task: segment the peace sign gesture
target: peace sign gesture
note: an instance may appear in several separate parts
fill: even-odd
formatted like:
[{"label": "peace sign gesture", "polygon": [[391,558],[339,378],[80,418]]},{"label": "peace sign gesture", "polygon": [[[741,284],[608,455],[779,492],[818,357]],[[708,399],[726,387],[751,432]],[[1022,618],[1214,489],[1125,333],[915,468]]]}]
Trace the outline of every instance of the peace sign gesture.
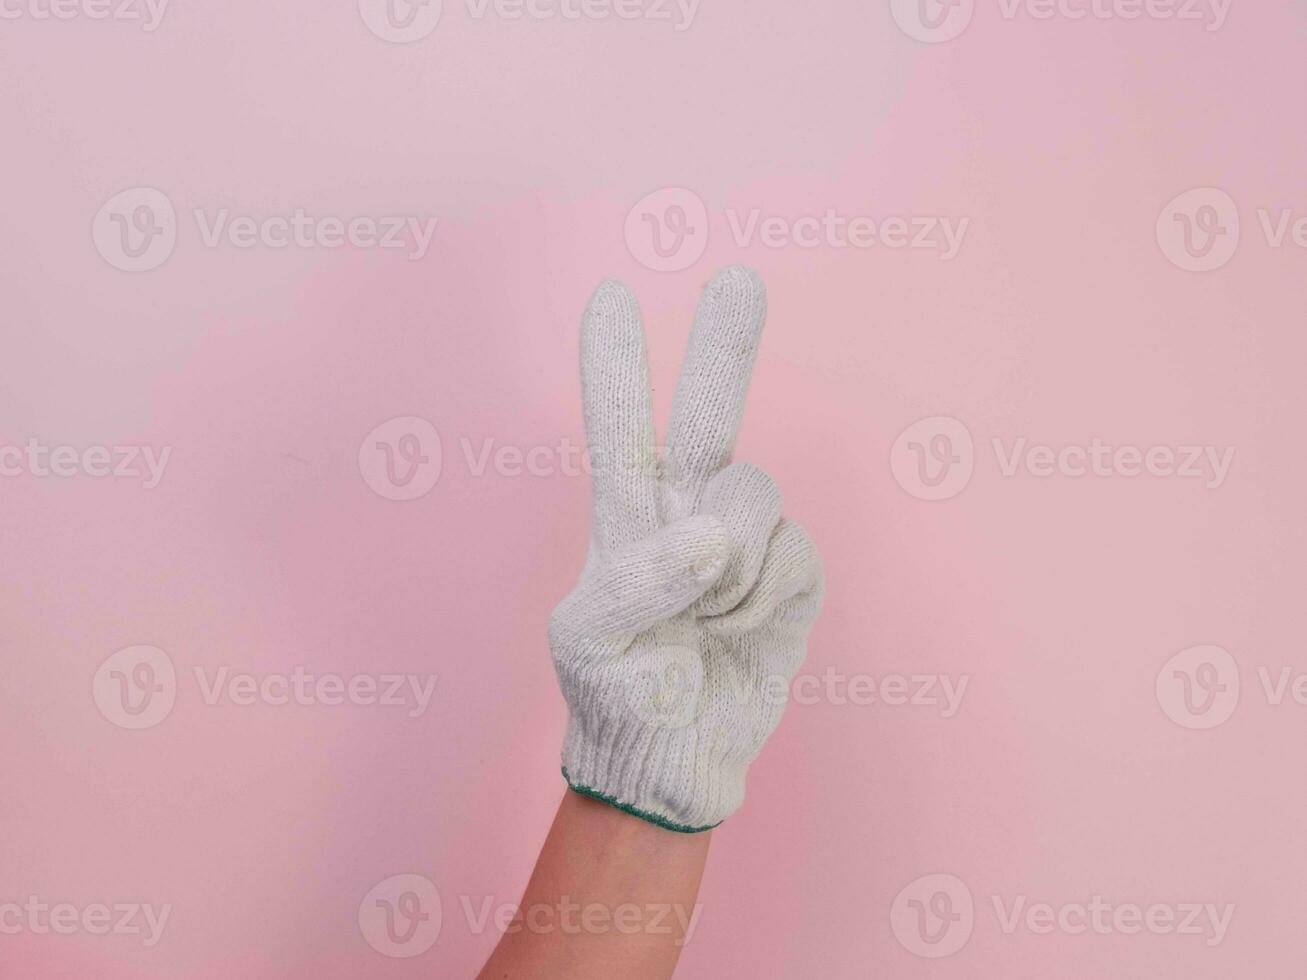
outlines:
[{"label": "peace sign gesture", "polygon": [[625,286],[610,280],[601,284],[590,301],[581,328],[582,395],[593,474],[592,532],[588,558],[579,582],[550,617],[550,645],[562,690],[571,712],[562,754],[564,774],[573,788],[673,830],[692,832],[715,826],[743,802],[745,771],[778,723],[785,701],[776,694],[778,679],[787,688],[805,654],[807,633],[820,607],[823,577],[815,548],[801,527],[781,517],[781,497],[772,479],[755,466],[730,462],[766,314],[765,289],[755,272],[737,265],[721,272],[704,290],[676,391],[666,446],[660,455],[655,442],[645,345],[637,302]]}]

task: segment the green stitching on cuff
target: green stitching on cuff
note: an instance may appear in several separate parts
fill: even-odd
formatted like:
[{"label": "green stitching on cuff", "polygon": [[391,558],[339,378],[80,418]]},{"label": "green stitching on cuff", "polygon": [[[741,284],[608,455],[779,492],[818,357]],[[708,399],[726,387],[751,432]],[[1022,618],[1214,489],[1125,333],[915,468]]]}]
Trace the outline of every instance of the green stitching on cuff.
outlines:
[{"label": "green stitching on cuff", "polygon": [[561,768],[562,773],[570,789],[577,793],[600,801],[620,811],[636,817],[664,829],[678,833],[689,834],[704,832],[720,826],[721,822],[707,826],[695,827],[677,823],[660,816],[642,810],[592,788],[574,783],[565,766]]}]

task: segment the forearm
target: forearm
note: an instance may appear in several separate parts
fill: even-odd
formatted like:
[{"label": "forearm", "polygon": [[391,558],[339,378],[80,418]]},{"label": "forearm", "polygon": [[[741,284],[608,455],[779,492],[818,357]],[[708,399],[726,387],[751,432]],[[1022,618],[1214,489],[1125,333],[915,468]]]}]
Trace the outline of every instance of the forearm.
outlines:
[{"label": "forearm", "polygon": [[518,914],[480,974],[481,980],[554,980],[605,980],[617,976],[639,980],[670,977],[698,916],[696,903],[711,833],[681,834],[663,829],[573,792],[566,792],[527,887]]}]

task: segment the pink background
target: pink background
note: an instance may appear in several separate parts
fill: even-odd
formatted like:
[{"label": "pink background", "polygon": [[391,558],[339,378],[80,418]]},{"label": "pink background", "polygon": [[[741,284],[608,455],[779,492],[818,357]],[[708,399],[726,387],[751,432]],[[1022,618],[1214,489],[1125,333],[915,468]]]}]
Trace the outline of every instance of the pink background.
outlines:
[{"label": "pink background", "polygon": [[[0,901],[172,903],[171,920],[154,948],[134,936],[0,934],[0,974],[29,977],[468,977],[496,941],[466,924],[459,899],[516,902],[563,788],[556,764],[564,717],[545,642],[545,621],[582,561],[589,499],[585,478],[469,474],[458,440],[529,447],[581,440],[575,327],[590,289],[607,274],[629,281],[643,302],[660,419],[664,419],[698,289],[719,265],[747,261],[767,279],[771,312],[737,455],[769,469],[824,555],[829,591],[804,673],[967,675],[969,688],[954,718],[922,705],[794,704],[751,774],[747,805],[717,833],[683,977],[1286,977],[1302,975],[1306,706],[1268,703],[1255,670],[1304,669],[1304,250],[1263,240],[1256,208],[1304,210],[1307,9],[1292,0],[1237,1],[1220,31],[1178,21],[1006,18],[987,0],[959,39],[924,45],[900,32],[886,3],[704,0],[693,23],[477,19],[452,1],[429,38],[400,46],[371,35],[353,4],[232,3],[177,3],[157,30],[97,19],[0,21],[0,129],[4,134],[0,444],[173,446],[162,484],[86,477],[0,479]],[[192,209],[243,214],[432,215],[441,223],[423,260],[386,250],[203,247]],[[1177,478],[1002,477],[990,441],[1025,437],[1032,443],[1235,446],[1235,463],[1220,488]],[[386,707],[204,704],[192,671],[287,672],[301,664],[318,673],[437,673],[436,696],[421,717]],[[727,208],[784,215],[947,215],[971,221],[956,260],[922,250],[740,246],[724,218]],[[1232,903],[1237,910],[1219,946],[1196,936],[1003,933],[990,896],[1036,902]],[[91,219],[114,193],[138,185],[164,190],[180,215],[176,251],[157,270],[126,274],[96,253]],[[1168,200],[1211,185],[1238,201],[1244,237],[1232,262],[1211,273],[1182,272],[1159,249],[1153,226]],[[663,186],[691,188],[708,206],[708,251],[684,272],[651,272],[627,250],[622,229],[634,202]],[[903,428],[934,414],[963,420],[976,440],[975,475],[954,499],[918,501],[892,477],[889,450]],[[1167,658],[1201,642],[1230,650],[1243,676],[1239,707],[1224,725],[1198,732],[1170,721],[1153,688]],[[445,466],[433,491],[409,503],[382,499],[359,474],[359,443],[387,418],[427,417],[441,434]],[[964,880],[977,904],[972,938],[948,959],[919,959],[895,938],[889,906],[905,884],[936,871]],[[106,721],[90,694],[101,661],[135,643],[165,649],[181,680],[171,716],[139,732]],[[358,902],[385,876],[424,874],[443,897],[442,934],[420,957],[387,959],[360,936]]]}]

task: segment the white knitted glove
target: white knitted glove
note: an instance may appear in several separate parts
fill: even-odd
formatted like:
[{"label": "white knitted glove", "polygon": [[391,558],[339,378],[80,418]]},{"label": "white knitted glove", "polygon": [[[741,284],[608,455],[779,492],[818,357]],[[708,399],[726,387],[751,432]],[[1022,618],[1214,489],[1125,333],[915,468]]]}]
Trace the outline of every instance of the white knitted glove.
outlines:
[{"label": "white knitted glove", "polygon": [[735,266],[719,274],[704,291],[674,399],[667,450],[660,458],[655,448],[645,347],[637,303],[625,286],[610,280],[599,286],[582,320],[581,349],[583,405],[592,463],[593,509],[589,555],[579,582],[550,617],[550,647],[570,716],[562,752],[563,772],[572,788],[671,830],[690,832],[711,829],[741,805],[746,770],[780,720],[790,682],[805,655],[807,634],[821,604],[822,574],[815,547],[800,526],[781,518],[781,497],[772,479],[755,466],[729,463],[766,312],[765,289],[754,271]]}]

